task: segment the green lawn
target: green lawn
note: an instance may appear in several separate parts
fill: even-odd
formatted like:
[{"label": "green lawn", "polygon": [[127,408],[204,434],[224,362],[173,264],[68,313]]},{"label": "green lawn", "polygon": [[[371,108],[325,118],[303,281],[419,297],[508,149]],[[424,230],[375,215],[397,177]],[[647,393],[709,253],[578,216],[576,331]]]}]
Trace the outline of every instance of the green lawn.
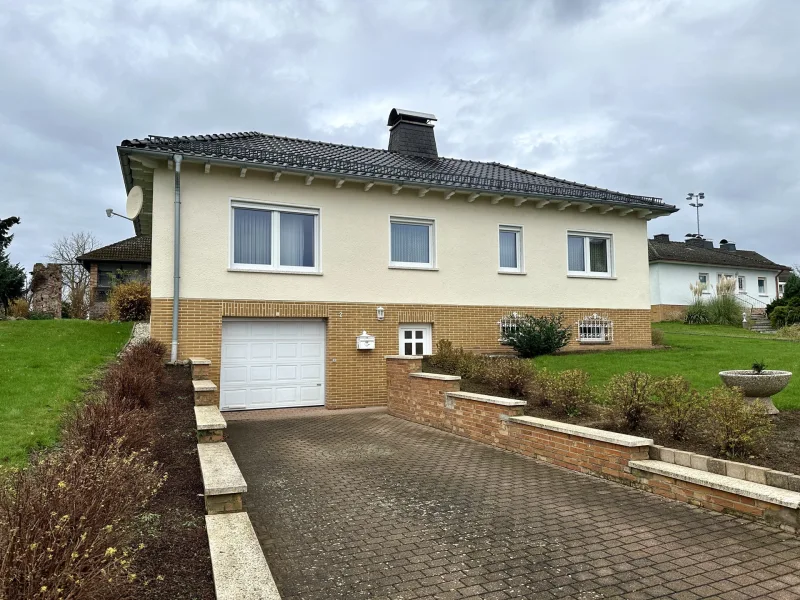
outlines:
[{"label": "green lawn", "polygon": [[788,387],[774,398],[775,405],[780,409],[800,409],[800,343],[780,340],[764,335],[733,327],[706,325],[686,325],[679,323],[658,323],[653,326],[665,332],[665,344],[672,348],[664,350],[638,351],[601,352],[587,354],[568,354],[535,358],[535,365],[555,370],[579,368],[589,372],[593,384],[602,385],[614,374],[635,370],[658,376],[681,374],[692,382],[697,389],[702,390],[721,384],[718,371],[729,369],[749,369],[754,362],[764,361],[769,369],[789,370],[795,374]]},{"label": "green lawn", "polygon": [[128,338],[132,327],[130,323],[110,323],[76,320],[54,320],[50,321],[0,321],[0,464],[23,464],[31,447],[51,445],[57,439],[60,418],[67,405],[76,399],[81,391],[86,388],[90,375],[101,365],[113,358]]}]

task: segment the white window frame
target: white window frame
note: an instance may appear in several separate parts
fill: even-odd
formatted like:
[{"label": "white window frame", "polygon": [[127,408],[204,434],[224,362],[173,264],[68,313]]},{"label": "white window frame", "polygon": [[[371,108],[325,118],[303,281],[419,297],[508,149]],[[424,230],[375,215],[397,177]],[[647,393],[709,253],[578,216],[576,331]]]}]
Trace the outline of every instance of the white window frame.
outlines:
[{"label": "white window frame", "polygon": [[[614,250],[614,241],[613,234],[609,233],[591,232],[575,230],[568,230],[566,236],[566,247],[567,273],[568,277],[594,278],[601,279],[611,279],[615,278]],[[585,271],[575,271],[569,270],[569,236],[583,237],[585,241],[588,238],[599,238],[606,239],[607,259],[608,271],[603,273],[591,272],[590,267],[589,244],[584,241],[584,259]]]},{"label": "white window frame", "polygon": [[746,281],[746,276],[742,275],[736,275],[737,287],[737,293],[742,294],[747,294]]},{"label": "white window frame", "polygon": [[[401,323],[398,327],[398,343],[399,347],[398,354],[401,356],[420,356],[415,354],[407,355],[404,351],[404,331],[423,331],[423,336],[422,340],[423,346],[423,356],[432,355],[432,325],[429,323]],[[412,338],[412,344],[417,343],[417,338]]]},{"label": "white window frame", "polygon": [[[266,203],[243,199],[231,198],[229,213],[229,269],[233,271],[252,271],[278,273],[303,274],[321,274],[320,249],[321,245],[320,224],[321,212],[320,208],[314,207]],[[271,225],[271,244],[270,255],[272,263],[268,265],[262,264],[240,263],[234,262],[234,213],[237,208],[272,212]],[[314,267],[280,265],[280,212],[314,215]]]},{"label": "white window frame", "polygon": [[[768,290],[767,277],[757,277],[758,285],[758,292],[759,296],[768,296]],[[763,293],[761,290],[761,284],[763,281]]]},{"label": "white window frame", "polygon": [[[402,269],[432,270],[436,270],[436,219],[430,218],[402,216],[398,215],[389,215],[388,245],[389,259],[389,268]],[[427,263],[392,261],[392,246],[391,248],[392,234],[391,229],[393,223],[417,225],[425,225],[429,227],[429,262]]]},{"label": "white window frame", "polygon": [[778,282],[778,298],[782,298],[785,292],[785,283],[787,282]]},{"label": "white window frame", "polygon": [[698,273],[698,282],[702,282],[702,278],[705,277],[705,280],[706,288],[703,292],[703,294],[710,294],[710,283],[709,279],[710,279],[709,273],[705,272],[702,272]]},{"label": "white window frame", "polygon": [[[511,225],[499,224],[498,229],[498,272],[505,274],[525,274],[524,261],[523,225]],[[500,261],[500,232],[512,232],[516,234],[516,248],[517,268],[502,267]]]}]

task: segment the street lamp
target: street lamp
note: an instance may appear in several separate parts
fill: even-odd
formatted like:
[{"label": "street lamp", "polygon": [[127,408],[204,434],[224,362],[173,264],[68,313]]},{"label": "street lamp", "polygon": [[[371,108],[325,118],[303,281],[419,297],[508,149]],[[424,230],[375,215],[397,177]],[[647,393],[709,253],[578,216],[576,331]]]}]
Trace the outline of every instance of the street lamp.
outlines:
[{"label": "street lamp", "polygon": [[701,202],[705,196],[703,192],[695,193],[690,192],[687,196],[687,200],[688,200],[691,206],[696,208],[697,220],[697,238],[701,238],[700,229],[700,225],[699,208],[705,205]]}]

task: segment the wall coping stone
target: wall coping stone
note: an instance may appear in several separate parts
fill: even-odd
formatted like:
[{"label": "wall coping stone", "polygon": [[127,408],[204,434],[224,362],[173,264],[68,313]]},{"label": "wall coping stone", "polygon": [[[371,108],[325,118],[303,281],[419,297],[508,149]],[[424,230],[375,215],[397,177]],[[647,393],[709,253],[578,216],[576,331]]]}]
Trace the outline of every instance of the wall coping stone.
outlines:
[{"label": "wall coping stone", "polygon": [[195,392],[217,391],[217,386],[212,381],[208,380],[193,380],[192,383],[194,391]]},{"label": "wall coping stone", "polygon": [[446,395],[450,397],[465,399],[480,402],[512,407],[515,406],[526,406],[527,402],[525,401],[480,394],[467,392],[447,392]]},{"label": "wall coping stone", "polygon": [[217,443],[202,443],[197,445],[198,455],[202,474],[204,489],[204,494],[208,496],[228,494],[242,493],[247,491],[247,485],[229,448],[228,444],[224,442]]},{"label": "wall coping stone", "polygon": [[196,420],[196,429],[199,431],[218,430],[227,428],[227,424],[218,407],[214,406],[195,406],[194,409]]},{"label": "wall coping stone", "polygon": [[522,416],[524,417],[511,417],[509,421],[575,436],[595,440],[626,447],[632,447],[649,446],[653,444],[653,440],[651,439],[633,436],[561,422],[532,417]]},{"label": "wall coping stone", "polygon": [[800,493],[709,472],[655,460],[645,460],[641,461],[629,461],[628,466],[631,468],[703,486],[794,509],[800,508]]},{"label": "wall coping stone", "polygon": [[392,355],[388,355],[384,357],[387,360],[418,360],[420,361],[424,358],[420,356],[410,356]]},{"label": "wall coping stone", "polygon": [[265,557],[247,513],[239,512],[205,516],[216,596],[217,600],[280,600],[280,596]]},{"label": "wall coping stone", "polygon": [[423,372],[418,372],[408,374],[412,377],[430,379],[445,381],[460,381],[462,377],[452,375],[431,373]]},{"label": "wall coping stone", "polygon": [[193,365],[210,365],[211,361],[209,359],[197,357],[189,357],[189,362]]}]

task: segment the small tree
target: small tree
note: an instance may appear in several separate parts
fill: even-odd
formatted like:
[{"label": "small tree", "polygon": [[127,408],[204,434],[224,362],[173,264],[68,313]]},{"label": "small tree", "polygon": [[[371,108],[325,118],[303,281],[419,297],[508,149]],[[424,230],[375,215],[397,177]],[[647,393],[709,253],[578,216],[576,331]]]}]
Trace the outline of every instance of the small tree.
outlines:
[{"label": "small tree", "polygon": [[550,354],[567,345],[569,339],[570,329],[563,326],[563,314],[552,315],[537,317],[530,315],[526,315],[519,317],[511,316],[504,319],[512,322],[511,326],[503,327],[501,334],[501,342],[515,349],[522,358],[532,358],[542,355]]},{"label": "small tree", "polygon": [[19,217],[11,217],[6,219],[0,219],[0,303],[5,311],[8,307],[11,300],[22,296],[24,292],[26,278],[24,269],[18,264],[15,265],[11,264],[10,259],[6,251],[10,244],[14,236],[8,233],[11,227],[20,223]]},{"label": "small tree", "polygon": [[78,232],[63,237],[53,243],[48,259],[52,262],[61,264],[64,289],[64,299],[70,304],[70,317],[75,318],[83,318],[88,308],[88,294],[90,274],[82,265],[77,262],[76,258],[94,249],[99,245],[97,240],[93,234],[88,232]]},{"label": "small tree", "polygon": [[795,269],[788,278],[784,290],[784,298],[789,299],[796,297],[800,297],[800,273],[796,267]]}]

